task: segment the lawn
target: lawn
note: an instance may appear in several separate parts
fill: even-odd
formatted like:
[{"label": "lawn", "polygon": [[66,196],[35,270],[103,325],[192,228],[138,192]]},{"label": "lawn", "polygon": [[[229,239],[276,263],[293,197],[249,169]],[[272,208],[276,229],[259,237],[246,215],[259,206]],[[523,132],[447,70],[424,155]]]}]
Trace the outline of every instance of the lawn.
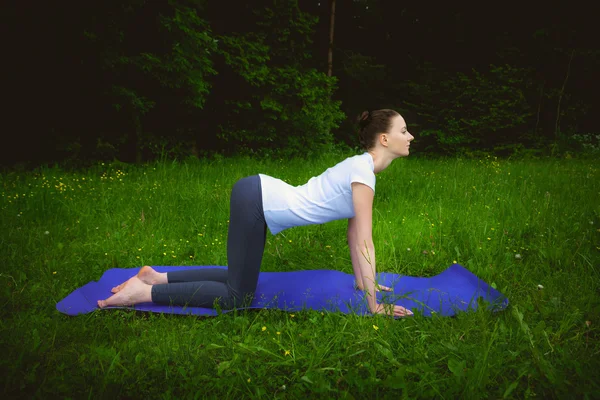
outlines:
[{"label": "lawn", "polygon": [[[600,338],[600,168],[597,161],[576,159],[508,160],[489,157],[478,160],[401,158],[377,176],[373,229],[378,271],[432,277],[456,261],[509,297],[509,308],[495,313],[483,308],[451,318],[414,316],[396,320],[382,316],[369,317],[312,311],[290,313],[278,310],[237,311],[215,317],[165,315],[124,310],[102,310],[71,318],[56,311],[55,304],[81,285],[99,278],[106,269],[157,265],[225,265],[230,190],[240,177],[264,172],[298,186],[351,154],[332,153],[313,160],[261,160],[246,158],[155,162],[141,166],[102,162],[89,169],[69,171],[56,167],[0,175],[2,190],[0,205],[2,267],[0,277],[2,371],[5,398],[249,398],[525,398],[599,398]],[[262,271],[332,269],[353,273],[346,238],[346,220],[327,224],[294,228],[273,236],[268,233]]]}]

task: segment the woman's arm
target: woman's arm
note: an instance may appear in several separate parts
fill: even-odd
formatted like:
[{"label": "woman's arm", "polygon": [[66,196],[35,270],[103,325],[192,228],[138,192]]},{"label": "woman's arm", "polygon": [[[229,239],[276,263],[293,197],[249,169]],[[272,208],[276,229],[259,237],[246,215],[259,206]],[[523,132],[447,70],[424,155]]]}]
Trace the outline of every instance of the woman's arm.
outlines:
[{"label": "woman's arm", "polygon": [[[356,285],[356,288],[360,290],[364,290],[364,286],[363,281],[362,274],[360,270],[359,259],[358,247],[356,246],[357,242],[356,235],[356,222],[355,218],[349,218],[348,221],[348,228],[347,232],[348,240],[348,245],[350,253]],[[393,289],[389,287],[382,285],[376,285],[376,290],[393,291]]]},{"label": "woman's arm", "polygon": [[[366,185],[356,182],[352,184],[352,194],[355,216],[349,220],[348,229],[348,240],[354,272],[359,289],[364,290],[365,292],[369,310],[373,313],[383,313],[398,316],[410,315],[413,313],[403,307],[395,305],[385,306],[377,303],[376,294],[376,284],[375,280],[376,274],[375,251],[372,236],[372,212],[374,193],[372,189]],[[380,287],[385,290],[391,290],[390,288],[384,287]]]},{"label": "woman's arm", "polygon": [[372,210],[374,194],[373,190],[365,184],[354,182],[352,185],[352,194],[355,216],[349,223],[349,244],[355,277],[357,278],[357,284],[360,289],[365,290],[369,308],[373,313],[376,308],[375,285],[376,270],[374,245],[372,238]]},{"label": "woman's arm", "polygon": [[355,278],[356,286],[359,290],[364,290],[362,274],[360,270],[360,266],[358,260],[358,254],[356,244],[357,244],[356,233],[356,221],[355,217],[348,219],[347,237],[348,241],[348,246],[349,250]]}]

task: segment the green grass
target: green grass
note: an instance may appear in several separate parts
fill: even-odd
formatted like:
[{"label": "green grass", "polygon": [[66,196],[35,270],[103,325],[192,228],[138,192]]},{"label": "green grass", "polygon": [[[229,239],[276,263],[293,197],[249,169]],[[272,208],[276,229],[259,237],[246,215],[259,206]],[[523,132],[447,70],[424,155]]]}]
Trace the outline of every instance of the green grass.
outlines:
[{"label": "green grass", "polygon": [[[600,175],[598,162],[574,159],[528,161],[399,159],[378,176],[374,209],[374,237],[378,270],[416,276],[433,276],[457,261],[508,296],[511,306],[495,314],[484,308],[452,318],[419,316],[398,320],[311,311],[288,313],[278,310],[241,311],[210,318],[155,314],[121,310],[105,310],[70,318],[55,310],[55,304],[75,289],[92,280],[98,280],[106,269],[157,265],[226,265],[226,244],[230,189],[238,178],[263,172],[298,186],[350,154],[329,154],[313,161],[230,159],[176,163],[165,162],[142,166],[103,163],[85,171],[69,172],[53,167],[30,173],[3,173],[0,206],[2,266],[0,270],[1,362],[4,398],[60,397],[205,398],[462,398],[568,398],[599,397],[600,255]],[[268,233],[262,271],[281,271],[328,268],[353,273],[345,238],[346,220],[323,225],[293,228],[273,237]]]}]

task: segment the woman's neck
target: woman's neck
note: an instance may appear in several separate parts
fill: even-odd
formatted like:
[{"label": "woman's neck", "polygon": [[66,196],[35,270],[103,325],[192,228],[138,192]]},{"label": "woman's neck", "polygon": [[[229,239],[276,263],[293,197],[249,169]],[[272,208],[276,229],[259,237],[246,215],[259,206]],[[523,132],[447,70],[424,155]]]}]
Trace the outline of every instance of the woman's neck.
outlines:
[{"label": "woman's neck", "polygon": [[387,157],[385,153],[374,150],[367,151],[371,156],[373,160],[374,168],[374,173],[376,174],[384,170],[390,165],[394,158],[388,156]]}]

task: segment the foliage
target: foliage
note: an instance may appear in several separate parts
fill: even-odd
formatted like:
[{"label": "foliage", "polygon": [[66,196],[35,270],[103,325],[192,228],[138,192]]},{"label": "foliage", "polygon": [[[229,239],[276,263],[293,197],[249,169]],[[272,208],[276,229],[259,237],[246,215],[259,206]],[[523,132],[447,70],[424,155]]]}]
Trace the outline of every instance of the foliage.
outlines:
[{"label": "foliage", "polygon": [[[109,75],[108,81],[112,83],[112,91],[116,97],[114,106],[119,110],[126,106],[145,115],[157,102],[157,86],[169,89],[181,89],[180,95],[183,103],[201,108],[210,89],[209,76],[216,74],[211,61],[211,55],[216,49],[216,40],[213,38],[207,21],[198,16],[198,10],[181,2],[171,0],[164,10],[154,4],[144,1],[132,2],[119,13],[109,9],[95,10],[98,15],[94,16],[95,25],[84,32],[92,44],[99,48],[99,56]],[[135,31],[146,29],[146,35],[159,35],[160,40],[151,47],[142,42],[148,40],[147,36],[141,37]],[[151,21],[140,21],[139,15],[146,13],[157,14],[156,22]],[[191,4],[198,7],[200,3],[196,1]],[[137,22],[146,24],[140,27]]]},{"label": "foliage", "polygon": [[429,146],[435,146],[446,153],[456,152],[462,148],[487,146],[510,141],[509,134],[514,134],[524,127],[532,114],[524,93],[528,85],[528,73],[526,69],[505,65],[499,66],[491,65],[489,71],[481,72],[474,69],[468,74],[459,72],[452,76],[441,76],[433,71],[433,79],[427,79],[423,83],[411,82],[407,85],[411,92],[408,103],[420,117],[420,124],[426,126],[419,134],[425,138],[430,137],[435,140]]},{"label": "foliage", "polygon": [[[161,127],[159,115],[178,108],[202,109],[210,90],[210,77],[217,73],[213,66],[213,54],[217,48],[217,43],[206,20],[199,16],[202,5],[201,1],[171,1],[163,3],[140,1],[133,1],[125,5],[109,3],[97,4],[87,11],[88,25],[84,32],[88,45],[93,51],[88,53],[87,65],[101,64],[104,84],[95,95],[100,95],[119,112],[125,113],[120,119],[121,130],[101,133],[102,140],[116,148],[117,155],[123,146],[133,146],[140,160],[150,134],[145,126],[150,124],[156,129]],[[110,120],[119,120],[111,115]]]},{"label": "foliage", "polygon": [[272,2],[273,8],[268,7],[260,12],[254,12],[257,19],[253,32],[246,34],[230,34],[220,36],[220,53],[240,84],[235,92],[228,93],[221,112],[226,116],[219,126],[218,138],[233,145],[232,151],[274,153],[284,156],[312,154],[330,146],[333,142],[332,129],[338,126],[345,115],[339,110],[341,102],[331,100],[338,80],[312,68],[303,66],[303,61],[311,57],[308,48],[316,19],[299,10],[296,1]]},{"label": "foliage", "polygon": [[253,13],[256,19],[256,30],[270,40],[270,58],[277,64],[283,64],[294,67],[302,66],[304,62],[312,57],[311,46],[313,42],[314,28],[319,18],[301,10],[297,0],[266,0],[265,8],[254,8]]},{"label": "foliage", "polygon": [[389,77],[387,76],[385,66],[381,64],[377,64],[375,58],[354,52],[348,52],[343,59],[343,70],[346,75],[355,81],[361,89],[367,92],[375,86],[386,82]]},{"label": "foliage", "polygon": [[[215,149],[235,152],[265,147],[295,155],[318,150],[333,143],[331,132],[344,116],[339,109],[340,103],[331,100],[336,80],[303,65],[310,56],[311,37],[316,18],[299,10],[297,1],[265,1],[265,8],[259,9],[254,6],[245,26],[222,33],[214,33],[212,25],[219,25],[210,13],[201,14],[205,6],[199,1],[170,0],[167,6],[142,1],[131,5],[110,25],[110,29],[102,34],[100,27],[87,31],[88,38],[99,47],[103,46],[101,57],[108,73],[108,81],[113,83],[109,96],[116,109],[133,115],[128,131],[136,130],[138,152],[145,150],[156,157],[160,142],[179,142],[183,147],[173,143],[174,155],[182,157],[191,142],[210,149],[207,141],[220,140]],[[148,44],[146,37],[138,35],[135,14],[158,15],[156,24],[145,20],[146,32],[152,32],[161,40]],[[166,131],[165,120],[159,115],[178,116],[177,129]],[[119,139],[128,134],[109,137],[105,134],[102,140],[115,146],[127,145]],[[199,120],[205,120],[194,129],[181,129],[181,122],[191,124]],[[221,85],[214,93],[212,78],[218,73]],[[110,19],[109,9],[99,23]],[[212,102],[212,108],[205,110],[206,101]]]},{"label": "foliage", "polygon": [[[218,73],[213,67],[212,54],[216,52],[218,40],[213,37],[208,21],[202,18],[197,14],[201,11],[198,0],[194,2],[196,7],[181,5],[176,1],[170,0],[169,4],[173,7],[172,15],[167,16],[161,15],[160,21],[162,25],[173,37],[170,51],[160,59],[150,53],[143,67],[155,73],[155,77],[162,85],[170,88],[187,90],[182,97],[185,104],[202,109],[210,89],[209,77]],[[149,53],[143,53],[144,58]]]},{"label": "foliage", "polygon": [[[402,112],[417,139],[415,149],[427,154],[523,154],[532,151],[557,155],[583,150],[573,135],[598,131],[593,110],[598,108],[595,84],[600,55],[592,33],[593,15],[576,14],[577,10],[523,6],[516,21],[511,8],[497,9],[494,20],[481,19],[480,8],[443,4],[433,10],[427,3],[365,0],[340,3],[336,10],[333,79],[324,78],[329,43],[330,9],[325,2],[302,0],[258,0],[251,2],[224,2],[201,0],[125,0],[118,2],[80,2],[59,8],[48,2],[37,4],[35,17],[25,2],[15,2],[7,11],[7,37],[13,38],[6,49],[13,103],[21,108],[22,113],[7,112],[15,123],[9,123],[16,144],[5,147],[1,162],[10,165],[19,160],[36,165],[65,160],[74,163],[116,158],[125,161],[147,161],[162,152],[178,158],[232,153],[298,155],[325,151],[335,141],[355,146],[354,117],[365,109],[392,108]],[[513,29],[505,30],[506,20],[513,20]],[[24,45],[16,38],[30,38]]]},{"label": "foliage", "polygon": [[[325,74],[312,70],[301,72],[293,68],[275,68],[270,71],[269,77],[261,88],[264,95],[255,95],[250,102],[230,101],[232,116],[221,127],[220,138],[227,142],[236,143],[244,148],[263,149],[259,151],[278,153],[283,156],[298,155],[302,154],[306,156],[313,152],[317,152],[333,144],[332,128],[336,126],[345,115],[339,111],[339,102],[330,100],[336,78],[328,78]],[[239,127],[234,124],[239,121],[245,125]]]},{"label": "foliage", "polygon": [[590,133],[586,134],[575,134],[571,137],[581,146],[581,150],[585,153],[594,154],[600,154],[600,134],[595,134]]}]

